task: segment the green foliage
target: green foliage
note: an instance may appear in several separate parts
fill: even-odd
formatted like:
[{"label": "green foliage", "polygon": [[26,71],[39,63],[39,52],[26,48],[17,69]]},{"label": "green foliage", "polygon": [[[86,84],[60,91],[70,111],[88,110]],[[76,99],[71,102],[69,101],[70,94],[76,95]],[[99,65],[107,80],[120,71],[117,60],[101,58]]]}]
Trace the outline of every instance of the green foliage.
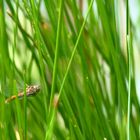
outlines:
[{"label": "green foliage", "polygon": [[[120,30],[121,24],[125,24],[120,22],[121,17],[120,6],[121,1],[97,0],[32,0],[28,1],[24,0],[15,0],[11,1],[7,0],[0,0],[0,90],[0,140],[30,139],[37,140],[56,140],[95,140],[123,140],[128,139],[136,140],[140,139],[139,129],[140,121],[140,108],[136,88],[133,42],[135,28],[131,20],[129,6],[129,1],[123,2],[126,6],[126,33]],[[40,93],[32,97],[26,97],[26,84],[31,85],[37,84],[41,86]],[[22,100],[16,99],[6,104],[5,99],[13,95],[17,95],[19,91],[24,91],[25,95]],[[126,39],[121,37],[123,33],[126,34]]]}]

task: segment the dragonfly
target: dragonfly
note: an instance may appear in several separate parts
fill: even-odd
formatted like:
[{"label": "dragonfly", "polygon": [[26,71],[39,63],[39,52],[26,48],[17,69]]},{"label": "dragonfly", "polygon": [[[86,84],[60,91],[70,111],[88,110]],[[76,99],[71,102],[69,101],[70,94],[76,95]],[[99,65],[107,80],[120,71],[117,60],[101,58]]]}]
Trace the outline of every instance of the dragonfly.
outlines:
[{"label": "dragonfly", "polygon": [[[27,97],[36,95],[40,90],[40,85],[29,85],[31,86],[27,86],[26,91],[26,95]],[[21,93],[20,91],[17,95],[13,95],[9,97],[5,100],[5,103],[9,103],[13,100],[17,98],[22,99],[24,97],[24,93],[25,93],[23,90]]]}]

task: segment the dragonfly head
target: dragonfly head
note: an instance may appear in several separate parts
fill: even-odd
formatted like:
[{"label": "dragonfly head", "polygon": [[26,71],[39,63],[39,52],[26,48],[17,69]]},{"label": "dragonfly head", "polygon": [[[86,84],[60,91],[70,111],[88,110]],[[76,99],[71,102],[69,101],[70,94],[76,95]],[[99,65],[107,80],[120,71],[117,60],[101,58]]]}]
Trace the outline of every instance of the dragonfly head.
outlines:
[{"label": "dragonfly head", "polygon": [[34,95],[40,91],[40,85],[31,85],[33,86],[29,86],[26,88],[26,92],[27,96]]}]

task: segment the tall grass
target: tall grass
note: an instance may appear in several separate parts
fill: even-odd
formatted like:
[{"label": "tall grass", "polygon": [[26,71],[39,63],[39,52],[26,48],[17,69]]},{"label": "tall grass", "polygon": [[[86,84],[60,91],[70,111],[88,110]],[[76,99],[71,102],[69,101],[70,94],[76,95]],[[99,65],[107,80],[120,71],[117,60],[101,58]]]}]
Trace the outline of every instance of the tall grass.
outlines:
[{"label": "tall grass", "polygon": [[[11,1],[7,0],[0,0],[0,41],[1,45],[0,50],[0,140],[28,139],[47,140],[51,139],[90,140],[94,139],[101,140],[121,140],[130,139],[134,140],[140,139],[139,128],[140,121],[139,117],[140,113],[140,109],[136,87],[135,66],[135,58],[134,41],[138,41],[135,35],[135,29],[130,12],[129,1],[119,1],[89,0],[85,1],[81,0],[42,0],[34,1],[36,0],[25,1],[15,0]],[[26,85],[41,85],[41,90],[36,96],[30,97],[26,97]],[[5,99],[13,95],[17,95],[20,91],[24,91],[24,98],[20,100],[18,98],[6,104]],[[121,20],[122,13],[120,10],[122,2],[126,11],[126,25]],[[126,26],[126,31],[120,30],[122,25]],[[125,34],[125,38],[122,38],[122,34]]]}]

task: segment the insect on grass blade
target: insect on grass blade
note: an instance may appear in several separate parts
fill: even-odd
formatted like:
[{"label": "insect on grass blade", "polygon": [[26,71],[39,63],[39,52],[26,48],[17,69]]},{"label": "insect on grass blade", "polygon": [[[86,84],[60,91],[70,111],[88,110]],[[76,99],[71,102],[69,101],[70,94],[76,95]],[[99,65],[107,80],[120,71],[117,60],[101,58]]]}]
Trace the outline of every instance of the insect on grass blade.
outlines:
[{"label": "insect on grass blade", "polygon": [[[28,86],[26,89],[26,95],[27,97],[36,95],[40,90],[40,86],[38,85],[31,85],[33,86]],[[20,99],[22,99],[24,96],[24,91],[20,92],[19,92],[17,96],[15,95],[14,95],[10,97],[5,100],[5,103],[9,103],[10,102],[18,97]]]}]

